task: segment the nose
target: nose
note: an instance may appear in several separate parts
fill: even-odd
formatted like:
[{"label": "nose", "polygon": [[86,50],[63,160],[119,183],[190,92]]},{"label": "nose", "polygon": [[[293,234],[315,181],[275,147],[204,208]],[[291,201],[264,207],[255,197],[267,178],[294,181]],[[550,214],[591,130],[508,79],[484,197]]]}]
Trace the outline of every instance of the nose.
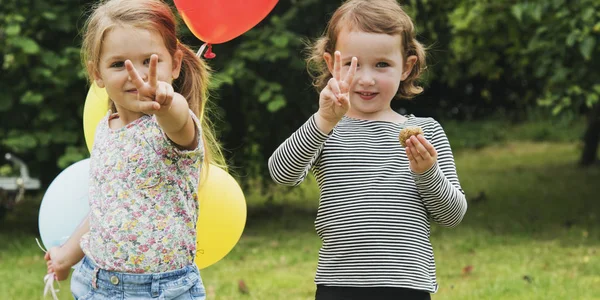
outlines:
[{"label": "nose", "polygon": [[371,86],[375,84],[375,79],[371,71],[365,68],[360,68],[362,69],[357,70],[356,74],[355,74],[357,81],[358,84],[362,86]]}]

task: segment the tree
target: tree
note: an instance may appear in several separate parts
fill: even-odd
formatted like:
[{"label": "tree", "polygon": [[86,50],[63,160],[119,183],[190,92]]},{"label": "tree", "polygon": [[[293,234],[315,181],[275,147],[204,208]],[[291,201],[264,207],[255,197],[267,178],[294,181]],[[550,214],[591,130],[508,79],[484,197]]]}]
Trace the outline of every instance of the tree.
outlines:
[{"label": "tree", "polygon": [[596,161],[598,144],[600,137],[600,45],[600,2],[592,0],[569,1],[565,0],[541,0],[516,3],[503,1],[463,0],[457,4],[448,15],[452,28],[450,46],[452,54],[440,79],[451,86],[457,78],[483,77],[489,87],[481,89],[481,96],[496,101],[498,97],[504,97],[527,106],[535,100],[540,106],[552,107],[552,114],[567,113],[577,115],[588,113],[588,126],[583,138],[584,148],[580,161],[581,165],[589,165]]}]

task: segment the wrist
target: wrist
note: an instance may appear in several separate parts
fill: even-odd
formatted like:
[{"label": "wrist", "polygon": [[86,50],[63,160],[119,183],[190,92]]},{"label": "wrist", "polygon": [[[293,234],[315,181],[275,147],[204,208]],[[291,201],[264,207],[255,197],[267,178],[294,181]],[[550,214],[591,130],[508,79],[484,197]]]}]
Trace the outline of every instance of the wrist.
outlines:
[{"label": "wrist", "polygon": [[318,112],[314,114],[315,122],[320,131],[321,130],[324,134],[329,134],[341,119],[342,118],[335,120],[331,120],[322,116],[319,112]]}]

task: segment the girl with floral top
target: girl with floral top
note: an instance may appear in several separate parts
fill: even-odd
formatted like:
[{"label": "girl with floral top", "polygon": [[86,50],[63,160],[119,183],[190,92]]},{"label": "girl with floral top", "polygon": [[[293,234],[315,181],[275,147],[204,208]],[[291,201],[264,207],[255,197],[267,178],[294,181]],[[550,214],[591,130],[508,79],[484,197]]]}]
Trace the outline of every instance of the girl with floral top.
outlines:
[{"label": "girl with floral top", "polygon": [[46,255],[48,273],[53,272],[58,280],[66,280],[72,266],[83,258],[82,264],[74,271],[71,281],[71,291],[76,299],[205,299],[205,292],[198,268],[194,263],[196,251],[196,223],[198,214],[197,193],[202,166],[222,160],[222,155],[203,114],[207,99],[209,68],[191,50],[177,39],[175,18],[170,7],[159,0],[109,0],[101,3],[94,9],[86,24],[82,49],[82,55],[90,79],[101,88],[105,88],[109,96],[111,109],[97,127],[90,163],[90,215],[63,246],[50,249]]}]

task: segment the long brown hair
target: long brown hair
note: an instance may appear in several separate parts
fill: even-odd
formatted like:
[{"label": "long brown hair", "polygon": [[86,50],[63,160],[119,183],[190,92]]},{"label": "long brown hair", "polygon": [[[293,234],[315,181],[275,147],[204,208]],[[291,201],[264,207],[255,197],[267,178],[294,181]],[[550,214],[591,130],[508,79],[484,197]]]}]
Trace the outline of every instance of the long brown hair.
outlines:
[{"label": "long brown hair", "polygon": [[[177,22],[172,10],[168,5],[160,0],[109,0],[101,2],[94,7],[92,13],[85,24],[81,52],[82,62],[86,67],[88,62],[92,63],[93,68],[98,68],[101,55],[102,43],[105,36],[113,27],[126,25],[157,32],[161,35],[170,54],[174,56],[177,50],[181,50],[183,54],[181,73],[178,79],[173,82],[174,87],[188,102],[189,107],[201,121],[202,133],[206,151],[205,164],[211,163],[221,167],[226,167],[221,148],[212,129],[212,125],[207,116],[208,90],[210,75],[210,68],[204,61],[197,57],[189,47],[181,43],[177,37]],[[93,79],[94,69],[87,68],[90,83]],[[111,110],[116,111],[113,101],[109,99]]]},{"label": "long brown hair", "polygon": [[426,65],[425,48],[415,38],[415,29],[412,20],[404,11],[396,0],[349,0],[339,7],[334,13],[328,23],[323,35],[314,42],[309,48],[310,53],[307,59],[307,65],[309,72],[314,79],[313,84],[319,93],[325,87],[332,76],[323,57],[324,53],[334,54],[338,36],[342,29],[357,30],[370,33],[379,33],[391,35],[401,35],[402,53],[403,60],[414,54],[418,58],[409,76],[401,83],[396,97],[405,99],[409,99],[422,92],[423,88],[417,85],[417,81]]}]

